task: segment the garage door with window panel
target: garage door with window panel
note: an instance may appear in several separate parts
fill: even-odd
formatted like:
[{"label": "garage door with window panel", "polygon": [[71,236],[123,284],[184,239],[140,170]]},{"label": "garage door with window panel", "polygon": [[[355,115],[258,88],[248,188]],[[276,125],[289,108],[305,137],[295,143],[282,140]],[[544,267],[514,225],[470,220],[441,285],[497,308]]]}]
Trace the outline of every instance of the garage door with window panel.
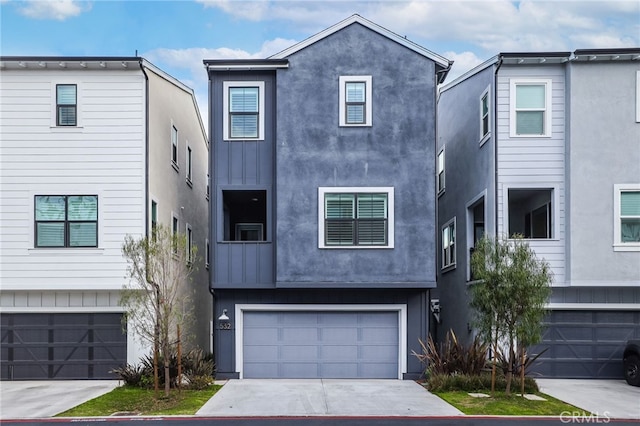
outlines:
[{"label": "garage door with window panel", "polygon": [[126,336],[122,330],[122,313],[1,313],[0,317],[1,325],[1,380],[82,379],[115,379],[110,370],[126,363]]},{"label": "garage door with window panel", "polygon": [[548,348],[538,359],[533,369],[533,373],[546,377],[571,378],[623,378],[622,355],[627,339],[640,339],[640,311],[615,311],[557,310],[551,312],[548,316],[542,342],[531,350],[534,354]]},{"label": "garage door with window panel", "polygon": [[348,312],[322,311],[316,312],[302,311],[278,312],[245,311],[243,315],[243,378],[398,378],[399,340],[398,311]]}]

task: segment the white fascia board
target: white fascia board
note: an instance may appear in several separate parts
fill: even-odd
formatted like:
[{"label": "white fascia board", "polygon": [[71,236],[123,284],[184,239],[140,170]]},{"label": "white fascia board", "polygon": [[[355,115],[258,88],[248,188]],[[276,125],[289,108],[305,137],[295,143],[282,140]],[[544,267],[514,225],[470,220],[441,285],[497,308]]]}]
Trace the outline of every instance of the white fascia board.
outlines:
[{"label": "white fascia board", "polygon": [[445,58],[405,38],[370,21],[357,14],[355,14],[350,17],[278,53],[268,58],[271,59],[283,59],[344,28],[354,23],[358,23],[402,45],[419,54],[432,60],[444,68],[449,68],[452,62]]}]

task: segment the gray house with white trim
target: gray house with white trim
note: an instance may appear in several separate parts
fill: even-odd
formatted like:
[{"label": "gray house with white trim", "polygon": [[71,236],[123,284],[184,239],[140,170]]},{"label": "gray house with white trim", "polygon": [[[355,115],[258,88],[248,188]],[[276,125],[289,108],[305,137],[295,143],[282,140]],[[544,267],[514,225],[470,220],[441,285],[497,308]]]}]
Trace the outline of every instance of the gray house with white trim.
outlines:
[{"label": "gray house with white trim", "polygon": [[468,263],[475,243],[484,233],[504,235],[523,234],[537,255],[549,263],[554,274],[553,293],[549,303],[548,323],[542,342],[533,352],[547,348],[535,372],[547,377],[622,378],[622,350],[627,339],[640,338],[640,145],[640,48],[626,49],[578,50],[571,52],[502,53],[441,88],[438,103],[438,223],[439,237],[438,286],[440,311],[439,336],[452,327],[462,339],[473,336],[472,320],[468,307],[468,287],[475,283]]},{"label": "gray house with white trim", "polygon": [[435,135],[436,89],[450,70],[450,61],[355,14],[349,18],[265,60],[204,60],[210,80],[210,135],[212,143],[211,251],[212,259],[211,290],[214,297],[214,344],[218,377],[245,378],[412,378],[420,376],[422,367],[411,353],[428,333],[430,294],[436,283]]}]

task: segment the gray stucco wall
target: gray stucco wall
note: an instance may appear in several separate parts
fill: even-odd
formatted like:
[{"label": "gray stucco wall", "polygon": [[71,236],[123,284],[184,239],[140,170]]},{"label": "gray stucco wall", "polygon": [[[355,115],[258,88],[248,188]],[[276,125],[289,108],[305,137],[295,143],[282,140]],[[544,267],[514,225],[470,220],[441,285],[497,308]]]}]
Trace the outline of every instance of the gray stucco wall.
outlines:
[{"label": "gray stucco wall", "polygon": [[[445,152],[445,191],[438,198],[437,256],[438,282],[437,296],[440,300],[441,314],[441,323],[437,326],[439,339],[443,339],[446,332],[451,328],[461,340],[470,337],[468,326],[471,320],[468,304],[468,260],[470,246],[467,241],[468,233],[472,229],[467,220],[467,204],[485,191],[485,230],[490,234],[495,233],[495,203],[494,172],[495,168],[493,99],[494,95],[493,85],[494,67],[489,67],[441,92],[438,104],[438,152],[444,148]],[[441,227],[455,217],[456,219],[456,267],[442,270],[442,254]],[[490,138],[480,145],[480,98],[489,85],[490,109]]]},{"label": "gray stucco wall", "polygon": [[[371,286],[398,283],[407,286],[435,286],[435,205],[434,182],[435,152],[435,66],[432,61],[358,24],[353,24],[290,56],[289,69],[277,71],[277,107],[278,139],[276,143],[277,217],[276,280],[278,284],[338,282],[354,286]],[[318,249],[318,186],[390,187],[395,187],[395,249]],[[373,127],[339,127],[339,76],[372,75]]]},{"label": "gray stucco wall", "polygon": [[570,248],[570,280],[572,284],[623,283],[639,285],[640,281],[640,252],[613,251],[614,229],[614,184],[640,183],[640,125],[635,118],[637,101],[633,94],[636,89],[636,73],[640,68],[636,62],[609,61],[599,63],[594,61],[586,63],[573,62],[569,68],[570,80],[570,139],[567,145],[568,181],[568,194],[570,209],[569,229],[567,233],[571,235]]}]

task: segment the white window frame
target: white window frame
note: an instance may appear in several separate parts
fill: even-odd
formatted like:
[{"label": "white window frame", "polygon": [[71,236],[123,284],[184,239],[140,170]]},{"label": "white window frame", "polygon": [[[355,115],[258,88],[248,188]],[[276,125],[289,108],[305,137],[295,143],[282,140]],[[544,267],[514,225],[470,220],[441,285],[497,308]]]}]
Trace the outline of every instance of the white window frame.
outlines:
[{"label": "white window frame", "polygon": [[[394,249],[394,187],[318,187],[318,247],[322,249],[355,249],[359,250],[368,249]],[[387,193],[387,245],[361,245],[337,246],[325,244],[325,193]]]},{"label": "white window frame", "polygon": [[[178,165],[179,157],[179,131],[176,125],[175,125],[172,120],[170,130],[170,162],[174,169],[178,172],[179,170],[179,163]],[[174,157],[174,145],[175,147],[175,160]],[[175,144],[174,141],[174,134],[175,136]]]},{"label": "white window frame", "polygon": [[188,223],[186,223],[185,228],[185,233],[186,245],[185,243],[186,251],[186,259],[187,263],[191,264],[193,260],[191,256],[193,244],[193,235],[192,226]]},{"label": "white window frame", "polygon": [[[480,141],[479,143],[481,147],[490,137],[491,135],[491,124],[492,116],[491,105],[490,86],[488,86],[480,96],[479,109],[479,125]],[[486,98],[487,105],[487,111],[486,115],[487,121],[487,132],[485,133],[482,131],[484,130],[483,125],[485,115],[483,113],[483,101]]]},{"label": "white window frame", "polygon": [[[436,164],[436,176],[437,192],[438,196],[444,193],[446,188],[446,161],[445,148],[443,147],[438,154]],[[442,165],[440,160],[442,156]]]},{"label": "white window frame", "polygon": [[640,191],[640,183],[635,184],[614,184],[614,225],[613,223],[614,238],[613,247],[614,251],[640,251],[640,243],[633,242],[631,243],[623,243],[621,240],[621,213],[620,209],[621,193],[624,192],[633,192]]},{"label": "white window frame", "polygon": [[561,218],[560,211],[560,185],[556,184],[544,185],[546,184],[517,183],[504,184],[502,194],[503,200],[502,204],[503,218],[501,227],[504,233],[511,239],[509,233],[509,190],[551,190],[552,194],[551,201],[552,205],[551,212],[551,238],[537,238],[525,239],[529,242],[552,241],[556,241],[560,240],[560,222]]},{"label": "white window frame", "polygon": [[[443,225],[441,229],[441,257],[442,255],[441,268],[442,270],[455,269],[457,261],[456,249],[457,245],[456,226],[456,218],[455,216]],[[445,247],[444,242],[444,231],[449,229],[453,228],[452,238],[450,238],[451,242],[449,246]],[[447,249],[451,250],[453,255],[452,262],[446,264],[448,256],[446,257]]]},{"label": "white window frame", "polygon": [[636,122],[640,124],[640,70],[639,70],[637,71],[636,72]]},{"label": "white window frame", "polygon": [[193,187],[193,162],[192,157],[193,153],[191,148],[189,145],[188,141],[186,141],[186,181],[189,187]]},{"label": "white window frame", "polygon": [[[515,138],[547,138],[551,136],[552,132],[552,79],[527,79],[515,78],[510,80],[510,137]],[[519,85],[531,85],[535,86],[542,85],[545,87],[545,99],[544,118],[543,122],[544,130],[544,134],[517,134],[516,129],[516,118],[517,114],[516,105],[516,87]]]},{"label": "white window frame", "polygon": [[[339,126],[344,127],[372,127],[372,76],[368,75],[369,76],[339,76]],[[347,123],[346,118],[346,84],[352,82],[365,82],[365,119],[364,123]]]},{"label": "white window frame", "polygon": [[[223,81],[223,140],[227,141],[264,140],[265,130],[265,81]],[[258,137],[254,138],[232,138],[230,134],[229,117],[229,89],[238,87],[258,87],[259,95],[258,104]]]},{"label": "white window frame", "polygon": [[[53,132],[72,132],[81,131],[83,127],[82,119],[83,117],[83,106],[82,108],[83,100],[83,90],[82,92],[83,85],[79,81],[68,79],[62,79],[51,82],[51,95],[50,127]],[[76,126],[58,126],[57,121],[57,85],[76,85]]]}]

